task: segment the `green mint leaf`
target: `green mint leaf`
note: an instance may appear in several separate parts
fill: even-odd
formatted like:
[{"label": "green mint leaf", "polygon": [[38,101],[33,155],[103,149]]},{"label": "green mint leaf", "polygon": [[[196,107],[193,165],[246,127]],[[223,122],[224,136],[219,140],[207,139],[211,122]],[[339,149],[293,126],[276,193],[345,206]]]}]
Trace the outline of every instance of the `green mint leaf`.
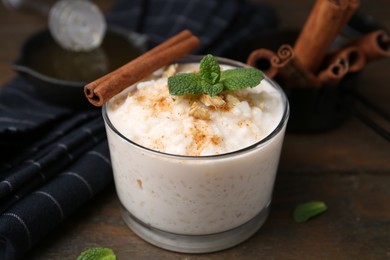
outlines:
[{"label": "green mint leaf", "polygon": [[108,248],[96,247],[94,248],[90,248],[84,251],[78,256],[77,260],[116,260],[116,257],[112,249]]},{"label": "green mint leaf", "polygon": [[202,81],[201,83],[202,87],[202,93],[204,93],[210,96],[215,96],[222,92],[224,88],[223,84],[219,83],[212,85]]},{"label": "green mint leaf", "polygon": [[169,77],[168,80],[169,91],[171,95],[178,95],[193,94],[202,93],[202,89],[200,77],[198,73],[181,73],[174,76]]},{"label": "green mint leaf", "polygon": [[264,77],[262,72],[260,70],[253,68],[240,68],[222,71],[220,69],[217,59],[213,56],[209,54],[202,58],[200,62],[200,71],[197,73],[180,73],[174,76],[168,77],[168,87],[171,95],[201,94],[202,93],[212,96],[218,95],[220,93],[225,90],[237,90],[249,87],[252,88],[258,85]]},{"label": "green mint leaf", "polygon": [[293,217],[296,222],[305,222],[311,218],[320,214],[326,211],[327,207],[325,203],[321,201],[308,201],[310,202],[303,203],[296,206],[293,213]]},{"label": "green mint leaf", "polygon": [[237,90],[249,87],[252,88],[257,86],[261,81],[264,77],[262,72],[260,70],[253,68],[236,68],[238,69],[226,70],[221,72],[221,76],[220,81],[224,86],[225,91],[226,90]]},{"label": "green mint leaf", "polygon": [[200,62],[200,72],[201,80],[211,85],[218,83],[220,76],[221,70],[220,72],[220,67],[217,60],[211,55],[209,54],[202,58]]}]

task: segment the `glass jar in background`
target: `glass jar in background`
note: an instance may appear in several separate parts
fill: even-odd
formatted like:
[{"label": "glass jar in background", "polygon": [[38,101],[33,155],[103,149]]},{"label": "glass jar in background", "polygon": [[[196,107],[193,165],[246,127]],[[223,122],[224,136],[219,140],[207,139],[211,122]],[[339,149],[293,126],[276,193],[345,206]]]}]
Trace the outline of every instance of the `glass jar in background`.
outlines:
[{"label": "glass jar in background", "polygon": [[106,30],[106,22],[102,13],[98,7],[92,2],[85,0],[62,0],[58,1],[48,0],[3,0],[3,4],[8,8],[12,10],[18,10],[38,14],[48,18],[48,25],[51,35],[58,44],[65,49],[75,51],[90,51],[100,46],[103,40]]}]

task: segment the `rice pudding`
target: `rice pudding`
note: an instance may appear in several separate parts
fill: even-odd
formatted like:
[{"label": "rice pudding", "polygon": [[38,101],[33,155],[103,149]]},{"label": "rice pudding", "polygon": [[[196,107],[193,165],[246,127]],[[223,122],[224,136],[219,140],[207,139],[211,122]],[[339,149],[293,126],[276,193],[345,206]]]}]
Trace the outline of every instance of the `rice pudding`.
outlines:
[{"label": "rice pudding", "polygon": [[[131,86],[108,102],[103,109],[107,132],[117,194],[124,208],[132,218],[148,227],[173,234],[186,235],[212,235],[242,226],[266,210],[270,202],[288,115],[288,104],[282,91],[274,82],[266,77],[257,87],[231,92],[223,93],[215,97],[204,95],[173,96],[169,94],[166,78],[173,74],[198,70],[199,64],[190,63],[184,64],[180,63],[169,66],[158,71],[143,81]],[[221,70],[230,69],[237,63],[225,64],[228,60],[220,59]],[[200,250],[195,252],[214,251],[225,247]],[[191,250],[179,247],[172,250],[190,252]],[[155,239],[141,235],[146,239],[153,243]]]}]

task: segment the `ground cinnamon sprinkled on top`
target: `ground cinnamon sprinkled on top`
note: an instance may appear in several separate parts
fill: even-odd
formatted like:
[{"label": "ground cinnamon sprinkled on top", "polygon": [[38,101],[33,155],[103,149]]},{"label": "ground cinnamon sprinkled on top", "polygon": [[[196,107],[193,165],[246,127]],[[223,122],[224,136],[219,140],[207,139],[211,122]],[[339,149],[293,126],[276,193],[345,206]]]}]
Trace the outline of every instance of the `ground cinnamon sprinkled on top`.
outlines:
[{"label": "ground cinnamon sprinkled on top", "polygon": [[[179,96],[170,96],[167,85],[167,77],[180,72],[192,72],[198,70],[198,64],[185,64],[187,65],[170,66],[165,70],[158,71],[146,81],[140,82],[112,100],[110,105],[109,118],[123,135],[135,142],[146,147],[167,153],[196,156],[221,154],[244,148],[259,141],[274,129],[282,114],[283,105],[280,101],[280,93],[267,83],[262,83],[255,88],[229,92],[225,92],[213,97],[203,94]],[[221,66],[222,70],[229,68]]]}]

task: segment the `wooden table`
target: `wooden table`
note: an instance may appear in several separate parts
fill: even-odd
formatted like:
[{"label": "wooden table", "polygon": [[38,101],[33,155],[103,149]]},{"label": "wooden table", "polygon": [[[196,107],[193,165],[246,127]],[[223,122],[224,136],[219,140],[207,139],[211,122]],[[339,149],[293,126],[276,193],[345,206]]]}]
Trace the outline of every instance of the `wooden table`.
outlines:
[{"label": "wooden table", "polygon": [[[390,143],[380,136],[354,117],[349,117],[341,126],[331,131],[315,134],[286,134],[270,215],[264,226],[249,240],[231,249],[211,254],[197,255],[174,253],[157,248],[143,241],[126,227],[120,216],[119,205],[113,186],[108,189],[79,210],[29,253],[26,259],[74,259],[86,248],[100,246],[112,248],[119,259],[390,259]],[[9,64],[17,57],[20,46],[26,38],[37,30],[45,26],[45,21],[39,18],[23,14],[7,12],[4,7],[0,5],[0,85],[15,76]],[[359,77],[358,82],[361,92],[390,112],[390,59],[370,63]],[[264,0],[276,7],[282,18],[282,28],[300,28],[305,20],[314,1],[303,0],[298,1]],[[299,203],[314,199],[325,201],[329,208],[326,213],[304,224],[295,223],[292,218],[292,210]],[[362,1],[362,9],[390,29],[390,2],[386,0]],[[105,11],[110,7],[110,1],[96,1]]]}]

